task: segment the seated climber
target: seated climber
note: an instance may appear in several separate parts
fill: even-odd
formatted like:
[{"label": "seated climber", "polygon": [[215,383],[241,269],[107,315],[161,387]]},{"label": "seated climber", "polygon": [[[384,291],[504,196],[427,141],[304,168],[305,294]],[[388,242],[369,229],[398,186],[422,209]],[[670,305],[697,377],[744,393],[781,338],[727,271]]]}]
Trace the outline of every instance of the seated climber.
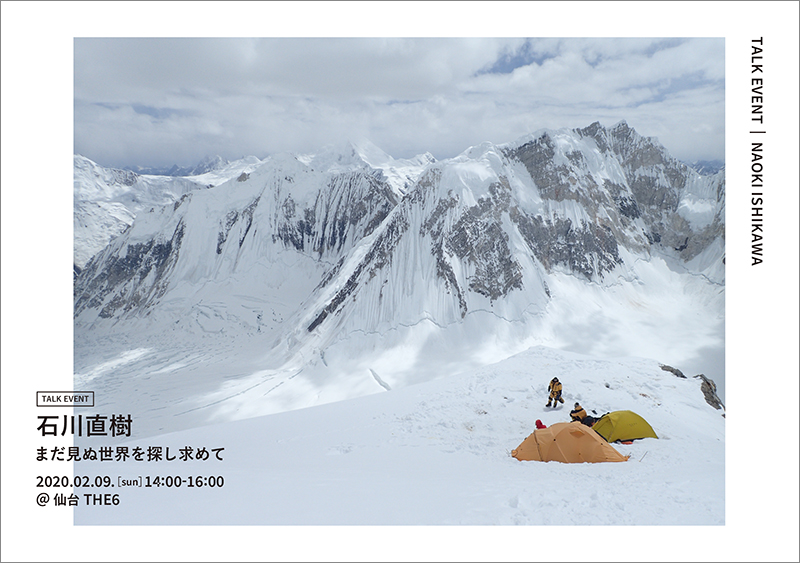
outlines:
[{"label": "seated climber", "polygon": [[584,408],[577,402],[574,405],[574,409],[570,413],[571,420],[581,422],[588,416]]},{"label": "seated climber", "polygon": [[587,414],[585,410],[580,404],[576,402],[574,408],[570,413],[572,421],[578,421],[587,426],[591,428],[598,419]]}]

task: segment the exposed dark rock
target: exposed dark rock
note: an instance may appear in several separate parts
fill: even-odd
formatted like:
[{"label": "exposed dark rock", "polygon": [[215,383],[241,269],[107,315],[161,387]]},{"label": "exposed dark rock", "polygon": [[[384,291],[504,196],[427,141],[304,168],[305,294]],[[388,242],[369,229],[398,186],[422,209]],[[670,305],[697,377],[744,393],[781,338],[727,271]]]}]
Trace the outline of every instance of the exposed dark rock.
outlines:
[{"label": "exposed dark rock", "polygon": [[138,178],[137,174],[129,170],[125,170],[113,169],[113,177],[115,182],[127,186],[133,186],[137,182]]},{"label": "exposed dark rock", "polygon": [[[152,239],[148,242],[128,245],[124,256],[111,253],[107,256],[103,254],[95,256],[84,269],[75,288],[76,300],[75,307],[76,315],[86,308],[102,308],[98,315],[102,318],[109,318],[145,305],[164,294],[168,283],[168,278],[165,274],[176,261],[185,230],[184,222],[179,222],[171,238],[163,241]],[[109,295],[113,296],[106,304],[106,299]]]},{"label": "exposed dark rock", "polygon": [[678,377],[686,379],[686,376],[678,369],[667,365],[661,364],[660,363],[660,368],[665,371],[667,371],[677,376]]},{"label": "exposed dark rock", "polygon": [[502,227],[500,213],[508,205],[507,194],[497,186],[493,186],[489,189],[493,197],[481,199],[478,204],[465,211],[444,239],[444,247],[452,254],[474,266],[476,271],[469,281],[469,288],[493,301],[505,296],[513,289],[522,289],[522,274],[520,266],[512,256],[508,244],[509,238]]},{"label": "exposed dark rock", "polygon": [[302,252],[309,251],[320,257],[328,253],[341,251],[349,237],[361,238],[370,234],[381,224],[397,203],[396,197],[387,183],[374,175],[361,172],[334,175],[317,198],[313,206],[300,210],[290,195],[280,204],[281,213],[277,219],[277,227],[273,239]]},{"label": "exposed dark rock", "polygon": [[[175,211],[182,205],[186,202],[191,200],[191,193],[187,193],[189,194],[185,194],[175,201],[173,205],[173,211]],[[150,212],[154,212],[154,208],[150,208]]]},{"label": "exposed dark rock", "polygon": [[239,245],[239,249],[243,245],[245,238],[250,230],[253,220],[253,214],[260,200],[260,196],[241,211],[231,210],[220,223],[220,230],[218,233],[218,239],[216,249],[218,255],[222,253],[224,246],[233,227],[241,221],[243,226],[240,228]]},{"label": "exposed dark rock", "polygon": [[651,244],[656,244],[661,242],[661,235],[657,232],[644,232],[645,236]]},{"label": "exposed dark rock", "polygon": [[[645,235],[649,244],[680,252],[683,260],[690,260],[703,251],[711,240],[724,236],[723,218],[719,217],[699,232],[695,232],[686,220],[677,213],[681,192],[685,187],[692,171],[688,166],[674,158],[654,139],[640,136],[623,121],[610,129],[606,129],[596,122],[586,128],[574,130],[581,136],[593,139],[601,153],[612,153],[622,166],[630,192],[617,189],[606,181],[605,186],[612,197],[621,215],[628,220],[642,218],[646,228]],[[724,173],[720,172],[717,188],[717,200],[721,202],[724,198]]]},{"label": "exposed dark rock", "polygon": [[402,214],[396,214],[391,222],[387,224],[385,229],[375,241],[368,252],[359,262],[357,266],[346,282],[343,288],[339,290],[333,298],[307,327],[307,332],[312,332],[330,315],[336,312],[349,296],[354,294],[361,282],[362,275],[368,275],[370,279],[375,276],[377,272],[391,261],[392,252],[408,228],[408,222]]},{"label": "exposed dark rock", "polygon": [[720,409],[724,410],[724,405],[717,394],[717,388],[715,382],[702,374],[700,374],[693,377],[701,379],[701,390],[707,403],[714,408],[718,410]]},{"label": "exposed dark rock", "polygon": [[557,265],[562,265],[590,280],[612,270],[618,264],[622,262],[616,241],[608,228],[585,222],[574,227],[571,220],[557,217],[548,220],[538,216],[528,216],[515,207],[510,210],[510,218],[517,226],[536,257],[548,271]]},{"label": "exposed dark rock", "polygon": [[[555,146],[549,135],[546,133],[537,139],[505,153],[508,158],[518,160],[525,166],[543,198],[559,201],[567,199],[577,199],[577,194],[573,191],[570,179],[570,170],[565,164],[556,165],[554,161],[555,151]],[[583,158],[574,157],[569,160],[575,162],[583,162]]]}]

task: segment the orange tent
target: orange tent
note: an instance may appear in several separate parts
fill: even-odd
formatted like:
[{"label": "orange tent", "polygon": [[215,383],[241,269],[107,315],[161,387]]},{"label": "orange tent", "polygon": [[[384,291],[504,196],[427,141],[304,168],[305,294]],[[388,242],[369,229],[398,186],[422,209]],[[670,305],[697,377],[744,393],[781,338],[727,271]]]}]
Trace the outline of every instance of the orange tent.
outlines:
[{"label": "orange tent", "polygon": [[578,422],[556,423],[547,428],[536,430],[523,441],[518,448],[512,451],[512,456],[519,460],[552,461],[557,461],[565,463],[600,462],[612,462],[627,461],[630,456],[624,456],[617,451],[592,429]]}]

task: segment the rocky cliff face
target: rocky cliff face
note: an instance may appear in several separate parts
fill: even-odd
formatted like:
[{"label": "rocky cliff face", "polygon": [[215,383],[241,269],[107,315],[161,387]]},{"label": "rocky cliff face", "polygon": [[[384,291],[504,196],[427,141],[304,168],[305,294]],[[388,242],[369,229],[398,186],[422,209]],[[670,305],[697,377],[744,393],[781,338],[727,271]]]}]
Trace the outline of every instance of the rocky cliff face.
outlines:
[{"label": "rocky cliff face", "polygon": [[[424,297],[404,300],[444,325],[465,317],[470,310],[488,307],[501,310],[512,319],[535,302],[542,307],[550,295],[546,277],[554,271],[564,271],[588,282],[603,283],[605,278],[626,267],[624,255],[647,259],[653,255],[664,255],[686,264],[724,235],[724,177],[703,177],[674,159],[653,140],[640,137],[623,123],[610,130],[595,124],[583,130],[540,133],[506,146],[485,145],[471,149],[456,159],[432,165],[386,221],[375,240],[365,244],[365,250],[342,269],[347,274],[336,293],[318,293],[317,314],[311,316],[306,330],[315,331],[326,319],[348,307],[383,310],[377,301],[413,285],[421,268],[427,292],[435,291],[451,304],[432,308]],[[374,324],[364,328],[373,330],[395,312],[388,310],[370,316]],[[682,206],[698,206],[698,201],[706,207],[704,215],[682,214]],[[400,257],[425,256],[425,260],[412,270]],[[403,302],[398,298],[387,298],[392,303]]]},{"label": "rocky cliff face", "polygon": [[[686,165],[669,156],[665,149],[652,139],[641,137],[624,122],[607,131],[596,123],[578,132],[582,135],[594,139],[600,151],[610,151],[620,160],[635,206],[640,212],[646,227],[646,236],[651,243],[669,249],[674,249],[684,261],[690,260],[704,250],[713,239],[724,236],[724,173],[718,173],[711,176],[702,176]],[[689,208],[699,202],[705,205],[706,217],[700,218]]]}]

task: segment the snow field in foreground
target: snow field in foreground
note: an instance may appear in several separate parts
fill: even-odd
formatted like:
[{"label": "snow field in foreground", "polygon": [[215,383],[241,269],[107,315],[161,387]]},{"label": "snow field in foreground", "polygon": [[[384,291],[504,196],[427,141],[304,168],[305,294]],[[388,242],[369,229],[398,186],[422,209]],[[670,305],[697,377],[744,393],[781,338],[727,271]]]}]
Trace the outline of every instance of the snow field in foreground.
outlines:
[{"label": "snow field in foreground", "polygon": [[[144,475],[222,475],[225,481],[223,488],[118,488],[121,502],[112,512],[83,507],[75,511],[75,524],[366,525],[716,525],[725,524],[724,417],[704,402],[698,379],[679,379],[648,359],[600,360],[538,346],[497,364],[468,373],[352,400],[136,440],[133,422],[133,441],[111,445],[169,446],[174,454],[182,446],[224,448],[222,461],[188,462],[77,462],[74,472],[134,478]],[[614,446],[631,459],[623,463],[575,464],[520,462],[509,455],[533,429],[536,418],[548,425],[569,420],[568,413],[576,399],[590,411],[633,410],[649,421],[660,438]],[[564,383],[565,406],[546,410],[546,383],[555,375]],[[79,445],[99,447],[96,438]]]}]

